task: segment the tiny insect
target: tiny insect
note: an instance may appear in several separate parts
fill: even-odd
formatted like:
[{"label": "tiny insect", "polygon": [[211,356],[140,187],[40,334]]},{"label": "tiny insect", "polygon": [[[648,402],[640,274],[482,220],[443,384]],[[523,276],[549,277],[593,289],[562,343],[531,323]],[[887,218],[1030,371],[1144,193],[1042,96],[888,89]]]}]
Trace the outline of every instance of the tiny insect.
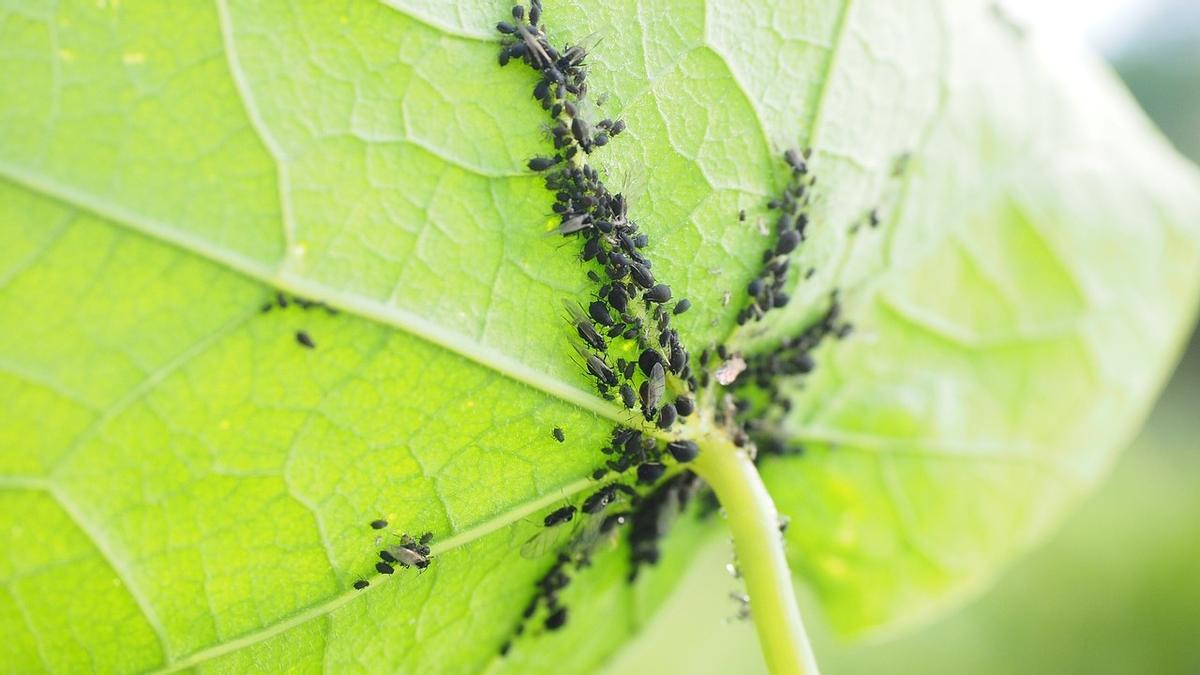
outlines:
[{"label": "tiny insect", "polygon": [[601,301],[595,301],[589,304],[588,312],[592,319],[603,326],[609,327],[613,326],[615,322],[609,312],[605,303]]},{"label": "tiny insect", "polygon": [[642,403],[644,411],[648,414],[654,414],[650,411],[656,411],[659,403],[665,390],[665,372],[661,363],[655,363],[645,384],[646,388]]},{"label": "tiny insect", "polygon": [[370,522],[370,527],[377,530],[386,528],[388,524],[387,520],[382,519],[378,519]]},{"label": "tiny insect", "polygon": [[654,285],[654,277],[648,268],[639,263],[635,263],[629,266],[629,273],[635,283],[645,289],[651,289]]},{"label": "tiny insect", "polygon": [[375,569],[380,573],[389,575],[394,573],[394,568],[390,565],[385,562],[379,562],[375,564]]},{"label": "tiny insect", "polygon": [[672,403],[668,403],[663,405],[659,412],[657,424],[658,427],[665,430],[670,428],[677,419],[677,411]]},{"label": "tiny insect", "polygon": [[660,283],[652,287],[643,294],[643,298],[651,302],[661,304],[665,303],[671,299],[671,290],[669,286]]},{"label": "tiny insect", "polygon": [[676,461],[683,463],[689,462],[695,459],[699,453],[699,448],[694,442],[687,440],[679,440],[669,443],[667,446],[668,451]]},{"label": "tiny insect", "polygon": [[561,443],[565,441],[565,436],[563,431],[561,428],[555,427],[552,432],[553,437],[559,442]]},{"label": "tiny insect", "polygon": [[686,312],[690,309],[691,305],[691,301],[685,298],[677,302],[672,313],[677,316]]},{"label": "tiny insect", "polygon": [[629,384],[622,384],[619,391],[624,405],[627,408],[631,409],[635,407],[637,403],[636,395],[632,388]]},{"label": "tiny insect", "polygon": [[295,334],[296,341],[301,345],[309,349],[315,348],[315,344],[311,337],[304,331],[297,331]]},{"label": "tiny insect", "polygon": [[571,521],[576,511],[576,507],[569,505],[558,509],[547,515],[544,519],[544,527],[553,527]]},{"label": "tiny insect", "polygon": [[788,230],[781,234],[775,248],[775,255],[785,255],[795,250],[801,239],[799,232],[792,230]]},{"label": "tiny insect", "polygon": [[647,462],[638,466],[637,471],[638,483],[648,485],[654,483],[664,474],[666,468],[663,464],[655,462]]},{"label": "tiny insect", "polygon": [[602,359],[592,354],[590,354],[581,348],[577,347],[577,350],[585,360],[587,372],[595,377],[606,387],[610,386],[614,387],[618,385],[618,380],[616,376]]},{"label": "tiny insect", "polygon": [[528,161],[528,168],[532,171],[539,172],[547,170],[557,164],[561,159],[557,157],[536,157]]},{"label": "tiny insect", "polygon": [[746,211],[743,209],[739,211],[738,217],[739,221],[745,222],[746,218]]},{"label": "tiny insect", "polygon": [[567,621],[567,607],[559,607],[546,618],[544,622],[545,628],[552,631],[560,629]]},{"label": "tiny insect", "polygon": [[403,546],[393,547],[390,551],[400,565],[407,567],[414,567],[420,569],[424,569],[428,567],[429,563],[428,557],[416,551]]},{"label": "tiny insect", "polygon": [[363,590],[369,586],[369,582],[363,579],[360,579],[354,582],[353,587],[357,590]]}]

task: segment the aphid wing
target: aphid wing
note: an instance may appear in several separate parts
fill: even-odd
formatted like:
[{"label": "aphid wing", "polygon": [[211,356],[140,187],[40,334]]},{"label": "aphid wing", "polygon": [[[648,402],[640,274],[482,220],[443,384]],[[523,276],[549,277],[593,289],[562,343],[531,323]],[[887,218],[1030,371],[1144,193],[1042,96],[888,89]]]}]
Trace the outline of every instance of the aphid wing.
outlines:
[{"label": "aphid wing", "polygon": [[538,559],[554,553],[560,550],[564,544],[568,542],[575,529],[572,524],[561,524],[548,527],[543,527],[523,544],[520,551],[522,557],[528,559]]}]

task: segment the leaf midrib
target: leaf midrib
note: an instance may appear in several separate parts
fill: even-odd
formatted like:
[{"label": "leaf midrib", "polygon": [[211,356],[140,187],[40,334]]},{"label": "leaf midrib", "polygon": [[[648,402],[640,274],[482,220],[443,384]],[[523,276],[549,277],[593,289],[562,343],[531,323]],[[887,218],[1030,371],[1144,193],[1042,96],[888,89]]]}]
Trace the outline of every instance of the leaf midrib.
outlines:
[{"label": "leaf midrib", "polygon": [[322,302],[334,308],[410,334],[520,383],[622,425],[634,423],[631,414],[623,414],[612,405],[576,387],[535,369],[507,355],[401,308],[385,304],[308,279],[289,270],[282,264],[272,267],[252,258],[171,227],[167,224],[98,198],[0,159],[0,175],[13,183],[50,198],[74,209],[86,211],[147,237],[166,243],[237,272],[268,287]]}]

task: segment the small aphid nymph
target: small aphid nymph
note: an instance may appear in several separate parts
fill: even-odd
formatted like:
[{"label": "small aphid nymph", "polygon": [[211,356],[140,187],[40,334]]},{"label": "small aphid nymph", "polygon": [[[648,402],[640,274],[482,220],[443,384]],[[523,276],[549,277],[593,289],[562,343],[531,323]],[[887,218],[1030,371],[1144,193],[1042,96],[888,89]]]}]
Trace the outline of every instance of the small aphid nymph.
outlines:
[{"label": "small aphid nymph", "polygon": [[560,443],[565,442],[565,436],[563,431],[560,427],[555,427],[552,431],[552,436]]}]

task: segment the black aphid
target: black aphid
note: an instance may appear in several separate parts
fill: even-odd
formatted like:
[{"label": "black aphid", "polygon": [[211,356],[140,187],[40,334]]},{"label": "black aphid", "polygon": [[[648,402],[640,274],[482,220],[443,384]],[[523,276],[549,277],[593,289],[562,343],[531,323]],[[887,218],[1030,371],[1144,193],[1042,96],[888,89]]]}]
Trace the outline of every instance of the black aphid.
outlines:
[{"label": "black aphid", "polygon": [[655,462],[647,462],[638,466],[637,471],[638,482],[641,484],[652,484],[662,477],[666,469],[665,465]]},{"label": "black aphid", "polygon": [[538,172],[544,171],[552,167],[562,160],[558,157],[536,157],[528,161],[528,168],[533,171]]},{"label": "black aphid", "polygon": [[649,269],[640,263],[634,263],[629,266],[629,273],[631,277],[637,285],[645,289],[651,289],[654,285],[655,281],[653,276]]},{"label": "black aphid", "polygon": [[580,510],[585,513],[590,514],[594,514],[601,511],[610,504],[615,496],[616,489],[613,484],[602,488],[585,499]]},{"label": "black aphid", "polygon": [[552,631],[560,629],[567,621],[567,607],[559,607],[546,618],[544,624],[545,628]]},{"label": "black aphid", "polygon": [[375,569],[380,573],[389,575],[394,573],[394,568],[390,565],[385,562],[379,562],[375,564]]},{"label": "black aphid", "polygon": [[694,401],[689,397],[685,396],[681,396],[676,399],[674,403],[676,410],[680,416],[685,417],[690,416],[694,411]]},{"label": "black aphid", "polygon": [[665,362],[662,356],[657,351],[648,348],[641,353],[638,360],[638,365],[645,375],[650,375],[653,369],[656,364],[664,364]]},{"label": "black aphid", "polygon": [[658,427],[665,430],[670,428],[677,419],[677,412],[673,404],[668,403],[663,405],[659,412],[657,424]]},{"label": "black aphid", "polygon": [[377,530],[386,528],[389,522],[383,519],[378,519],[370,522],[370,527]]},{"label": "black aphid", "polygon": [[551,527],[571,521],[576,511],[576,506],[566,506],[553,511],[544,518],[544,526]]},{"label": "black aphid", "polygon": [[668,302],[671,298],[671,288],[665,284],[657,284],[648,290],[643,294],[643,298],[651,302],[660,304]]},{"label": "black aphid", "polygon": [[699,453],[699,449],[696,443],[688,440],[679,440],[668,443],[667,450],[675,460],[682,463],[689,462],[695,459]]},{"label": "black aphid", "polygon": [[561,443],[565,441],[565,436],[563,430],[560,428],[556,427],[552,430],[552,434],[555,439],[556,440]]},{"label": "black aphid", "polygon": [[369,586],[369,582],[363,579],[360,579],[354,582],[353,587],[357,590],[363,590]]},{"label": "black aphid", "polygon": [[606,385],[611,386],[617,386],[618,380],[610,368],[598,357],[594,355],[588,355],[586,358],[587,368],[590,373]]},{"label": "black aphid", "polygon": [[791,229],[780,234],[775,250],[776,255],[785,255],[793,251],[799,245],[801,238],[799,232]]},{"label": "black aphid", "polygon": [[301,345],[309,349],[315,348],[315,344],[311,337],[304,331],[303,330],[295,332],[295,340]]},{"label": "black aphid", "polygon": [[690,309],[691,305],[691,301],[685,298],[677,302],[672,313],[677,316],[686,312]]},{"label": "black aphid", "polygon": [[633,409],[637,404],[637,400],[636,395],[632,388],[629,384],[621,384],[619,391],[623,403],[626,408]]},{"label": "black aphid", "polygon": [[605,326],[614,326],[614,321],[607,308],[606,303],[599,301],[595,301],[589,304],[588,312],[592,319],[598,323]]},{"label": "black aphid", "polygon": [[397,561],[395,557],[387,550],[381,550],[377,553],[383,562],[390,563],[396,563]]}]

